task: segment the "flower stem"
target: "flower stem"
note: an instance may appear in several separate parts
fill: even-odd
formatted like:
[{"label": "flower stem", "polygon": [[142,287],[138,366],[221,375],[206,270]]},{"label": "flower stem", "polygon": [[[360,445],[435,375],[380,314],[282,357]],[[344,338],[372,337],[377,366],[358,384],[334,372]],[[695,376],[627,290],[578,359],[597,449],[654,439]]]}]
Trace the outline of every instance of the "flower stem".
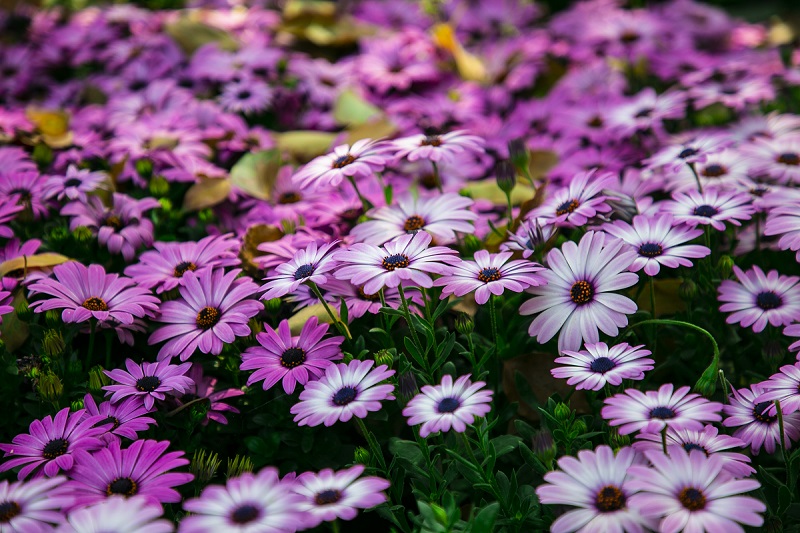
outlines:
[{"label": "flower stem", "polygon": [[701,182],[694,163],[687,163],[694,177],[698,187],[698,191],[702,194],[703,190]]},{"label": "flower stem", "polygon": [[499,352],[498,337],[497,321],[496,310],[495,295],[490,296],[490,304],[489,309],[493,340],[495,347],[495,353],[498,354]]},{"label": "flower stem", "polygon": [[307,282],[310,288],[321,302],[336,328],[345,336],[348,341],[352,341],[352,337],[346,325],[335,315],[316,284],[312,282]]},{"label": "flower stem", "polygon": [[776,411],[779,427],[780,440],[779,442],[783,460],[787,469],[787,475],[788,473],[789,463],[786,450],[785,437],[785,432],[784,419],[780,402],[780,400],[775,400]]},{"label": "flower stem", "polygon": [[380,446],[361,418],[355,416],[353,417],[356,421],[369,446],[372,453],[376,458],[382,470],[385,472],[387,471],[385,460]]},{"label": "flower stem", "polygon": [[437,188],[440,194],[444,194],[443,188],[437,163],[434,161],[432,161],[434,180]]},{"label": "flower stem", "polygon": [[420,353],[424,353],[423,348],[413,324],[407,299],[406,299],[402,285],[401,283],[397,286],[399,294],[401,300],[402,308],[407,324],[411,332],[412,338],[416,346]]},{"label": "flower stem", "polygon": [[374,207],[372,203],[362,195],[356,183],[354,178],[351,176],[347,176],[348,181],[351,183],[358,197],[362,204],[362,207],[365,213]]},{"label": "flower stem", "polygon": [[667,432],[668,426],[665,425],[661,432],[662,447],[664,454],[667,454]]},{"label": "flower stem", "polygon": [[[651,315],[655,320],[656,316],[656,305],[655,290],[654,277],[650,276],[649,285],[650,293],[650,297]],[[657,341],[657,329],[655,325],[651,329],[651,335],[653,339],[653,354],[656,355]]]},{"label": "flower stem", "polygon": [[91,368],[93,356],[96,330],[96,321],[94,318],[90,318],[90,334],[88,350],[87,356],[86,360],[87,370]]}]

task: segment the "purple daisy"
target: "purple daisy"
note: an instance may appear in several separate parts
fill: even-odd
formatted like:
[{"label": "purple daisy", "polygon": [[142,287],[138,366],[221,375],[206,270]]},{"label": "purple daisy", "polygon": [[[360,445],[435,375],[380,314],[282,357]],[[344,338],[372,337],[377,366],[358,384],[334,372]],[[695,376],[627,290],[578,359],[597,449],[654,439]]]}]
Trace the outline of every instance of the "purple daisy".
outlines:
[{"label": "purple daisy", "polygon": [[95,418],[100,417],[96,425],[108,425],[108,431],[100,436],[107,443],[114,441],[119,442],[121,436],[135,441],[138,437],[137,432],[145,431],[152,425],[158,425],[153,418],[146,416],[150,411],[136,398],[131,398],[115,403],[108,401],[97,404],[91,394],[86,394],[84,398],[85,418]]},{"label": "purple daisy", "polygon": [[533,254],[537,247],[545,245],[555,233],[556,227],[546,223],[546,219],[536,218],[531,218],[522,223],[515,233],[508,233],[509,240],[499,246],[501,251],[521,251],[524,259],[528,259]]},{"label": "purple daisy", "polygon": [[98,437],[108,431],[108,426],[95,427],[102,417],[84,417],[85,409],[70,413],[70,408],[64,408],[58,412],[54,418],[48,415],[41,420],[34,420],[29,427],[29,434],[20,434],[13,438],[11,444],[0,444],[0,450],[5,452],[5,457],[17,456],[0,465],[0,472],[4,472],[16,467],[26,465],[17,473],[20,480],[24,479],[33,473],[35,477],[47,476],[52,478],[62,470],[67,471],[73,467],[75,453],[80,450],[95,450],[103,447],[103,442]]},{"label": "purple daisy", "polygon": [[335,147],[332,153],[318,157],[307,164],[292,177],[292,182],[299,187],[312,189],[337,187],[346,178],[354,181],[360,178],[368,177],[383,170],[385,165],[388,161],[385,144],[367,139],[357,141],[351,146],[345,144]]},{"label": "purple daisy", "polygon": [[746,192],[724,191],[713,188],[706,188],[703,193],[693,190],[684,193],[678,192],[672,194],[673,201],[665,201],[662,205],[663,212],[672,214],[676,222],[683,223],[693,227],[700,225],[710,225],[719,231],[725,231],[725,221],[740,227],[742,221],[750,219],[755,210],[752,204],[752,196]]},{"label": "purple daisy", "polygon": [[[764,402],[769,402],[780,401],[782,412],[788,414],[800,411],[800,361],[792,365],[785,365],[779,368],[779,372],[772,375],[768,380],[761,382],[761,385],[766,392],[756,399],[759,403]],[[777,408],[774,404],[769,409],[769,414],[776,414]]]},{"label": "purple daisy", "polygon": [[266,300],[278,298],[293,292],[302,284],[309,282],[319,285],[323,284],[329,279],[325,274],[333,269],[337,264],[334,254],[330,253],[331,249],[339,243],[338,240],[318,247],[316,242],[311,242],[305,249],[301,249],[295,252],[290,260],[277,266],[274,275],[267,278],[268,283],[261,288],[266,291],[262,298]]},{"label": "purple daisy", "polygon": [[531,211],[527,216],[533,218],[540,217],[545,223],[559,226],[578,227],[585,225],[590,218],[594,217],[599,213],[605,213],[611,211],[611,207],[605,203],[606,196],[602,193],[603,189],[609,188],[616,179],[612,174],[605,172],[597,174],[595,169],[577,174],[570,182],[568,186],[559,189],[539,207]]},{"label": "purple daisy", "polygon": [[504,252],[492,254],[485,250],[479,250],[474,255],[474,261],[463,261],[453,265],[452,273],[435,280],[434,285],[444,287],[441,297],[443,299],[452,294],[458,297],[474,292],[476,304],[482,305],[486,303],[491,295],[500,296],[506,289],[518,293],[529,287],[535,287],[547,283],[537,272],[544,270],[540,265],[526,260],[516,260],[508,262],[514,252]]},{"label": "purple daisy", "polygon": [[10,228],[7,224],[15,219],[18,214],[25,208],[21,205],[17,204],[16,199],[11,197],[0,198],[0,237],[7,238],[13,238],[15,234],[12,228]]},{"label": "purple daisy", "polygon": [[18,204],[31,213],[34,219],[39,219],[47,215],[48,211],[48,204],[45,197],[44,190],[44,180],[42,175],[36,170],[30,171],[25,170],[11,171],[4,169],[4,172],[0,172],[0,196],[14,198]]},{"label": "purple daisy", "polygon": [[149,289],[156,289],[157,293],[169,291],[184,283],[183,276],[188,270],[194,272],[198,275],[205,269],[209,268],[234,266],[239,264],[238,254],[240,246],[239,240],[228,235],[214,235],[206,237],[197,242],[156,242],[154,246],[155,250],[144,252],[139,258],[139,262],[125,268],[125,274],[134,279],[139,286]]},{"label": "purple daisy", "polygon": [[53,309],[63,309],[62,320],[67,323],[84,322],[92,318],[112,326],[116,323],[129,325],[134,323],[135,318],[152,317],[158,309],[159,300],[147,290],[136,286],[133,280],[114,274],[107,274],[102,266],[94,264],[87,266],[77,262],[69,262],[54,267],[53,272],[56,279],[42,279],[29,286],[30,294],[44,294],[53,297],[32,302],[29,306],[38,314]]},{"label": "purple daisy", "polygon": [[630,487],[638,492],[630,497],[629,504],[643,515],[660,521],[658,529],[664,532],[690,531],[715,533],[744,532],[740,525],[761,526],[764,520],[760,514],[766,510],[764,503],[754,498],[740,495],[760,487],[759,481],[751,479],[733,479],[724,469],[724,460],[718,455],[707,456],[698,449],[687,453],[682,447],[673,447],[668,456],[660,451],[649,451],[645,453],[653,468],[633,464],[628,471],[631,478]]},{"label": "purple daisy", "polygon": [[620,426],[618,430],[622,436],[638,431],[649,433],[659,433],[663,428],[701,430],[705,422],[719,422],[722,418],[719,413],[723,404],[709,401],[698,394],[690,393],[690,387],[686,386],[675,390],[673,384],[664,384],[656,391],[648,391],[642,392],[636,389],[628,389],[623,393],[605,399],[605,404],[601,412],[602,417],[607,420],[612,427]]},{"label": "purple daisy", "polygon": [[252,298],[258,291],[258,286],[247,277],[237,278],[242,270],[234,269],[226,274],[223,269],[206,269],[198,275],[188,270],[184,275],[184,284],[178,289],[182,298],[163,303],[157,321],[169,324],[158,329],[150,336],[148,343],[152,345],[167,340],[158,353],[159,360],[176,356],[186,362],[198,348],[202,353],[220,354],[224,345],[233,343],[236,338],[251,334],[248,321],[264,308],[262,303]]},{"label": "purple daisy", "polygon": [[205,427],[211,420],[220,424],[227,424],[228,420],[223,413],[231,413],[238,414],[240,410],[222,401],[230,398],[239,397],[245,394],[241,389],[231,388],[217,391],[215,389],[218,380],[213,377],[204,375],[202,365],[194,363],[186,375],[191,379],[192,385],[187,388],[185,394],[176,399],[177,405],[183,405],[198,400],[205,400],[204,406],[206,411],[202,423]]},{"label": "purple daisy", "polygon": [[800,319],[800,278],[793,276],[782,276],[775,269],[766,274],[757,266],[746,272],[742,271],[738,266],[733,266],[733,270],[739,282],[724,279],[719,286],[719,301],[724,302],[719,311],[733,313],[725,320],[729,324],[739,324],[744,328],[752,326],[754,332],[758,333],[764,330],[768,323],[774,327],[786,326]]},{"label": "purple daisy", "polygon": [[578,350],[584,342],[595,343],[600,340],[598,329],[611,336],[617,336],[620,327],[628,325],[627,314],[633,314],[638,308],[630,298],[611,292],[635,285],[639,275],[627,271],[635,259],[635,252],[623,249],[625,245],[624,241],[604,234],[590,231],[583,236],[579,244],[570,241],[548,253],[547,262],[549,268],[541,273],[547,285],[527,289],[535,297],[520,305],[520,314],[525,315],[539,313],[529,327],[529,334],[543,344],[552,339],[559,330],[558,350]]},{"label": "purple daisy", "polygon": [[264,111],[269,108],[273,98],[273,92],[267,84],[258,80],[248,79],[234,82],[226,84],[219,98],[219,102],[221,106],[225,111],[249,115]]},{"label": "purple daisy", "polygon": [[332,364],[327,367],[324,375],[317,381],[308,382],[299,397],[300,401],[291,407],[290,412],[295,415],[294,421],[300,425],[317,426],[321,424],[331,426],[338,421],[347,422],[353,417],[365,418],[370,411],[377,411],[381,409],[381,401],[394,399],[393,395],[394,385],[380,383],[396,373],[384,364],[372,369],[374,360],[361,361],[354,359],[348,364]]},{"label": "purple daisy", "polygon": [[46,181],[44,185],[44,193],[47,198],[55,198],[60,201],[69,200],[78,200],[84,203],[88,202],[88,194],[98,190],[105,189],[109,177],[105,172],[95,171],[91,171],[87,169],[79,169],[73,165],[69,165],[65,175],[60,175],[50,176]]},{"label": "purple daisy", "polygon": [[10,291],[0,290],[0,324],[2,324],[2,316],[14,311],[14,307],[11,305],[13,301],[13,295]]},{"label": "purple daisy", "polygon": [[777,193],[772,193],[768,196],[773,198],[765,197],[765,200],[770,200],[776,202],[779,207],[770,210],[766,222],[764,229],[764,235],[772,237],[779,236],[778,245],[782,250],[790,250],[796,252],[796,260],[800,263],[800,214],[798,213],[796,199],[800,199],[800,194],[796,193],[792,194],[792,196],[787,203],[788,194],[785,190]]},{"label": "purple daisy", "polygon": [[[783,334],[790,337],[800,337],[800,324],[792,324],[784,329]],[[800,340],[791,344],[788,348],[789,351],[796,351],[800,350]],[[800,355],[797,356],[800,357]]]},{"label": "purple daisy", "polygon": [[450,431],[450,429],[460,433],[466,432],[466,424],[472,424],[475,418],[484,416],[491,410],[492,390],[481,390],[487,384],[481,381],[472,383],[469,375],[460,376],[454,383],[452,376],[446,374],[439,385],[433,386],[427,385],[422,387],[419,394],[409,401],[402,414],[408,418],[408,424],[412,426],[422,424],[419,430],[420,436],[424,438],[433,433]]},{"label": "purple daisy", "polygon": [[638,380],[644,379],[644,372],[654,369],[654,360],[649,358],[651,351],[641,348],[645,345],[631,346],[626,343],[618,344],[610,348],[603,342],[597,343],[587,343],[582,351],[572,351],[566,350],[562,352],[563,356],[554,360],[562,366],[551,369],[551,374],[556,378],[567,379],[567,384],[573,386],[578,390],[600,390],[607,384],[619,386],[623,379]]},{"label": "purple daisy", "polygon": [[631,533],[642,533],[655,527],[655,521],[642,516],[640,510],[630,505],[630,498],[635,492],[630,485],[629,467],[640,461],[635,451],[629,447],[619,449],[616,455],[609,446],[602,445],[593,450],[579,450],[577,457],[565,456],[559,459],[558,464],[561,470],[549,472],[543,476],[546,483],[537,487],[536,494],[542,504],[574,506],[578,508],[562,514],[551,526],[551,533],[568,533],[576,531],[598,532],[615,531],[625,531]]},{"label": "purple daisy", "polygon": [[117,533],[171,533],[175,530],[173,523],[164,519],[160,519],[163,514],[163,508],[142,495],[126,498],[122,496],[115,495],[91,506],[75,510],[67,515],[55,533],[102,533],[110,531]]},{"label": "purple daisy", "polygon": [[299,512],[308,517],[308,528],[315,527],[324,521],[329,522],[337,519],[351,520],[356,517],[359,509],[369,509],[387,501],[386,495],[382,492],[390,486],[390,482],[384,479],[372,476],[360,477],[366,467],[362,465],[355,465],[347,469],[335,472],[330,469],[323,469],[318,473],[306,472],[298,476],[290,489],[302,497],[299,507]]},{"label": "purple daisy", "polygon": [[158,504],[163,503],[175,503],[181,501],[181,496],[173,487],[187,483],[194,479],[193,474],[174,472],[171,470],[188,465],[189,461],[183,457],[184,451],[164,453],[170,445],[170,441],[138,440],[125,449],[121,449],[119,442],[111,442],[108,447],[91,454],[82,450],[77,453],[74,469],[70,473],[71,480],[68,485],[76,498],[76,507],[82,507],[101,501],[116,494],[126,497],[140,495],[146,497],[148,501]]},{"label": "purple daisy", "polygon": [[478,154],[484,151],[484,140],[479,137],[467,134],[465,130],[459,130],[441,135],[432,135],[418,134],[394,140],[390,143],[395,152],[395,158],[400,159],[404,158],[412,162],[422,159],[426,159],[436,163],[454,161],[456,157],[466,152]]},{"label": "purple daisy", "polygon": [[119,384],[104,386],[103,388],[111,398],[111,402],[116,403],[130,396],[140,397],[146,410],[152,410],[156,400],[164,401],[167,394],[174,396],[186,393],[186,389],[191,387],[192,383],[190,378],[185,375],[192,363],[186,363],[178,365],[171,365],[169,359],[164,359],[156,363],[144,362],[138,365],[130,359],[126,359],[125,364],[127,372],[120,369],[104,370],[105,375]]},{"label": "purple daisy", "polygon": [[693,228],[683,224],[676,225],[671,215],[666,214],[653,216],[638,215],[634,217],[631,224],[618,220],[603,227],[604,231],[623,240],[637,252],[638,256],[629,268],[633,273],[643,269],[648,276],[656,276],[660,271],[662,265],[668,268],[677,268],[681,266],[689,268],[693,266],[689,258],[702,258],[710,255],[710,249],[704,246],[685,244],[703,234],[702,230]]},{"label": "purple daisy", "polygon": [[429,288],[434,286],[430,274],[448,275],[452,272],[450,265],[459,261],[456,250],[440,246],[429,247],[433,236],[424,232],[419,232],[413,235],[404,235],[384,244],[383,248],[365,243],[355,243],[347,249],[336,253],[334,258],[342,264],[335,273],[335,278],[348,280],[355,285],[362,286],[366,294],[374,294],[384,287],[394,288],[404,282],[409,281],[418,286]]},{"label": "purple daisy", "polygon": [[[737,428],[732,436],[740,439],[750,446],[751,452],[757,456],[763,447],[771,455],[778,448],[780,441],[780,427],[777,412],[770,413],[770,409],[775,404],[761,399],[766,390],[761,382],[744,389],[733,390],[728,403],[722,408],[725,415],[723,422],[724,427]],[[793,442],[800,440],[800,412],[788,413],[782,404],[781,408],[784,424],[784,445],[786,449],[791,448]]]},{"label": "purple daisy", "polygon": [[59,477],[34,479],[26,481],[19,481],[11,483],[7,480],[0,481],[0,529],[4,533],[22,533],[26,532],[35,533],[41,533],[53,530],[52,525],[60,523],[63,519],[62,508],[67,507],[72,503],[73,497],[64,487],[67,478]]},{"label": "purple daisy", "polygon": [[288,320],[281,321],[277,331],[267,326],[264,332],[257,335],[256,339],[260,345],[249,348],[242,353],[241,370],[257,370],[248,378],[247,385],[263,380],[262,389],[269,390],[280,380],[287,395],[293,393],[297,384],[305,385],[309,380],[318,379],[332,362],[343,358],[340,347],[345,337],[340,336],[323,339],[329,328],[329,324],[318,324],[317,317],[311,317],[304,325],[298,337],[292,337]]},{"label": "purple daisy", "polygon": [[210,531],[228,531],[236,533],[250,533],[256,531],[268,533],[290,533],[307,528],[310,517],[300,512],[301,496],[292,491],[294,482],[280,480],[277,468],[270,467],[261,469],[258,474],[247,472],[238,477],[229,479],[225,486],[213,485],[206,487],[198,498],[187,500],[182,506],[192,514],[182,519],[179,528],[179,533],[206,533]]}]

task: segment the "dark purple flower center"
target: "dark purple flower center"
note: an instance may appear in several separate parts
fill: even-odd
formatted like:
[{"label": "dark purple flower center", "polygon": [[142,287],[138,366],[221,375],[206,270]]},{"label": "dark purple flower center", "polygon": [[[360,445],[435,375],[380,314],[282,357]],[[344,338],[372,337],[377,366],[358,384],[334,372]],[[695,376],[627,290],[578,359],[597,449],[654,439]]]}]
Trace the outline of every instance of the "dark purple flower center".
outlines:
[{"label": "dark purple flower center", "polygon": [[605,373],[611,370],[617,366],[615,362],[609,358],[604,356],[595,359],[591,362],[590,366],[590,370],[597,373]]},{"label": "dark purple flower center", "polygon": [[380,301],[380,293],[371,294],[367,294],[364,290],[362,285],[361,287],[358,287],[357,292],[360,297],[365,300],[375,302]]},{"label": "dark purple flower center", "polygon": [[420,142],[420,146],[430,146],[437,147],[442,146],[443,142],[440,136],[436,135],[428,135]]},{"label": "dark purple flower center", "polygon": [[401,254],[396,254],[385,257],[383,260],[382,263],[383,268],[388,271],[393,271],[398,268],[404,268],[409,267],[410,261],[407,255]]},{"label": "dark purple flower center", "polygon": [[330,489],[317,493],[315,497],[315,503],[318,505],[329,505],[337,502],[341,499],[342,495],[340,491],[334,489]]},{"label": "dark purple flower center", "polygon": [[688,486],[679,493],[678,498],[681,504],[687,509],[691,511],[698,511],[704,509],[706,505],[706,498],[700,490]]},{"label": "dark purple flower center", "polygon": [[686,159],[697,154],[699,150],[692,148],[685,148],[685,149],[681,151],[677,156],[681,159]]},{"label": "dark purple flower center", "polygon": [[587,280],[580,280],[573,284],[570,290],[570,299],[577,305],[583,305],[592,301],[594,294],[594,288]]},{"label": "dark purple flower center", "polygon": [[478,280],[485,282],[490,282],[499,280],[501,277],[500,271],[496,268],[483,268],[478,274]]},{"label": "dark purple flower center", "polygon": [[122,230],[123,224],[120,218],[116,215],[110,214],[103,219],[102,225],[114,228],[116,230]]},{"label": "dark purple flower center", "polygon": [[405,220],[404,227],[405,232],[413,232],[419,230],[424,227],[426,222],[423,218],[418,215],[412,215]]},{"label": "dark purple flower center", "polygon": [[304,350],[297,347],[286,349],[280,356],[280,362],[283,367],[291,369],[301,365],[306,359],[306,354]]},{"label": "dark purple flower center", "polygon": [[294,279],[298,280],[310,277],[314,273],[315,267],[311,264],[305,264],[298,267],[294,275]]},{"label": "dark purple flower center", "polygon": [[8,193],[11,195],[19,195],[19,204],[30,204],[32,198],[32,194],[29,189],[21,188],[15,188]]},{"label": "dark purple flower center", "polygon": [[696,216],[706,217],[709,218],[715,216],[719,211],[715,207],[708,205],[701,205],[694,208],[693,214]]},{"label": "dark purple flower center", "polygon": [[650,117],[654,110],[651,108],[645,108],[636,113],[635,118],[646,118]]},{"label": "dark purple flower center", "polygon": [[774,292],[770,291],[765,291],[759,293],[756,297],[756,303],[761,309],[766,310],[770,310],[775,309],[781,306],[783,302],[781,297]]},{"label": "dark purple flower center", "polygon": [[153,392],[161,385],[161,381],[159,377],[155,376],[144,376],[136,381],[136,389],[140,392]]},{"label": "dark purple flower center", "polygon": [[181,277],[188,271],[194,271],[197,269],[197,265],[192,262],[188,262],[184,261],[175,266],[174,271],[174,277]]},{"label": "dark purple flower center", "polygon": [[559,216],[567,214],[570,214],[576,210],[580,205],[579,201],[576,199],[571,199],[564,202],[557,207],[556,211],[556,215]]},{"label": "dark purple flower center", "polygon": [[65,181],[64,184],[65,187],[79,187],[82,183],[81,179],[75,178],[70,178]]},{"label": "dark purple flower center", "polygon": [[60,438],[55,438],[57,439],[50,440],[44,447],[42,451],[42,456],[47,459],[54,459],[67,453],[69,443],[66,439]]},{"label": "dark purple flower center", "polygon": [[344,406],[350,403],[356,399],[358,392],[355,388],[349,386],[345,386],[337,391],[333,396],[332,400],[335,405],[340,406]]},{"label": "dark purple flower center", "polygon": [[800,156],[796,153],[786,152],[788,153],[783,153],[778,156],[777,162],[781,163],[785,165],[796,166],[800,165]]},{"label": "dark purple flower center", "polygon": [[608,513],[617,511],[625,507],[626,502],[626,498],[623,492],[617,487],[612,485],[608,485],[600,489],[597,494],[595,500],[596,509],[603,513]]},{"label": "dark purple flower center", "polygon": [[693,450],[699,450],[703,452],[706,456],[708,456],[708,452],[701,446],[697,444],[693,443],[685,443],[684,442],[683,447],[687,452],[691,452]]},{"label": "dark purple flower center", "polygon": [[108,431],[113,431],[119,427],[121,423],[118,418],[113,416],[109,416],[101,421],[94,425],[96,426],[100,426],[109,424],[113,424],[113,427]]},{"label": "dark purple flower center", "polygon": [[260,515],[259,509],[255,506],[247,504],[248,505],[243,505],[235,509],[231,515],[230,519],[235,523],[240,524],[244,524],[249,523],[257,519]]},{"label": "dark purple flower center", "polygon": [[11,521],[15,517],[19,515],[22,511],[21,506],[17,502],[11,501],[3,501],[0,505],[0,523],[6,523]]},{"label": "dark purple flower center", "polygon": [[206,330],[210,329],[219,322],[221,315],[220,311],[214,307],[207,306],[201,309],[198,313],[196,319],[196,325],[200,328]]},{"label": "dark purple flower center", "polygon": [[291,191],[293,192],[286,192],[280,195],[278,202],[280,204],[291,204],[296,203],[302,200],[301,194]]},{"label": "dark purple flower center", "polygon": [[237,97],[240,100],[245,100],[249,99],[252,95],[252,93],[248,90],[242,90],[238,92]]},{"label": "dark purple flower center", "polygon": [[134,496],[138,491],[138,485],[132,478],[128,477],[117,478],[107,485],[106,495],[119,494],[126,496]]},{"label": "dark purple flower center", "polygon": [[455,398],[444,398],[438,403],[437,408],[438,413],[451,413],[455,411],[460,405],[460,401]]},{"label": "dark purple flower center", "polygon": [[673,410],[668,407],[656,407],[650,411],[650,417],[664,420],[673,418],[677,415]]},{"label": "dark purple flower center", "polygon": [[759,422],[766,424],[770,424],[774,423],[777,419],[777,415],[769,415],[768,411],[773,404],[772,402],[761,402],[754,405],[753,411],[753,415],[755,419]]},{"label": "dark purple flower center", "polygon": [[725,166],[718,164],[710,164],[702,169],[701,173],[704,177],[713,178],[717,178],[727,174],[728,170]]},{"label": "dark purple flower center", "polygon": [[108,311],[108,306],[106,302],[100,297],[93,296],[88,298],[82,303],[82,307],[83,307],[91,311]]},{"label": "dark purple flower center", "polygon": [[639,40],[641,37],[639,34],[631,30],[626,30],[628,31],[623,32],[620,37],[620,41],[627,44],[631,44]]},{"label": "dark purple flower center", "polygon": [[340,169],[354,162],[355,162],[356,158],[349,154],[347,154],[336,159],[332,164],[332,168]]},{"label": "dark purple flower center", "polygon": [[663,254],[663,249],[660,244],[652,243],[645,243],[640,246],[638,251],[640,255],[651,258],[659,256]]},{"label": "dark purple flower center", "polygon": [[591,128],[600,128],[602,127],[604,123],[603,118],[598,115],[596,115],[586,122],[586,125]]}]

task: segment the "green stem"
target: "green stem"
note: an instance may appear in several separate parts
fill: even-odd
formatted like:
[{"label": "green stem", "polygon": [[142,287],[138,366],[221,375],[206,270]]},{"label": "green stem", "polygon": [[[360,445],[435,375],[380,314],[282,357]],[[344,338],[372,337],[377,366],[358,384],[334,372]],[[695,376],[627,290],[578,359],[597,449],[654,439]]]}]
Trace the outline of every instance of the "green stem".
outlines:
[{"label": "green stem", "polygon": [[508,226],[509,230],[512,227],[514,219],[513,216],[513,209],[510,192],[505,193],[507,204],[507,210]]},{"label": "green stem", "polygon": [[490,296],[490,304],[489,309],[493,340],[495,347],[495,353],[499,355],[498,335],[497,320],[495,302],[495,295]]},{"label": "green stem", "polygon": [[498,488],[494,475],[491,472],[487,474],[480,462],[479,463],[473,451],[465,432],[459,433],[470,459],[476,468],[476,472],[481,476],[482,480],[488,484],[491,488],[491,491],[506,514],[506,515],[510,515],[507,502]]},{"label": "green stem", "polygon": [[[649,284],[650,296],[651,315],[654,319],[657,317],[656,312],[656,307],[655,288],[654,277],[650,276]],[[655,324],[651,329],[651,335],[653,339],[653,354],[656,355],[657,343],[657,330]]]},{"label": "green stem", "polygon": [[665,425],[661,432],[662,449],[664,454],[668,454],[667,447],[667,432],[668,426]]},{"label": "green stem", "polygon": [[785,432],[784,419],[780,402],[780,400],[775,400],[775,404],[779,427],[780,440],[779,442],[782,455],[788,474],[789,463],[786,450],[785,441]]},{"label": "green stem", "polygon": [[87,371],[91,368],[92,364],[94,348],[95,337],[96,329],[96,321],[94,318],[90,318],[90,336],[87,357],[86,359]]},{"label": "green stem", "polygon": [[372,453],[376,458],[383,472],[387,472],[386,463],[380,446],[361,418],[354,416],[353,418],[355,419],[369,446]]},{"label": "green stem", "polygon": [[692,172],[698,187],[698,191],[702,194],[703,190],[701,182],[694,163],[687,163],[689,167]]},{"label": "green stem", "polygon": [[335,315],[316,284],[312,282],[308,282],[308,285],[317,297],[324,307],[336,328],[345,336],[348,341],[352,341],[352,337],[346,325]]},{"label": "green stem", "polygon": [[433,171],[435,183],[437,188],[440,193],[440,194],[444,194],[443,187],[441,182],[440,175],[437,163],[433,161],[432,160]]},{"label": "green stem", "polygon": [[351,176],[347,176],[348,181],[351,183],[358,197],[362,204],[362,207],[365,213],[374,207],[372,203],[362,195],[356,183],[354,178]]},{"label": "green stem", "polygon": [[397,286],[399,294],[401,300],[402,310],[408,326],[410,330],[412,338],[417,348],[421,354],[424,353],[423,348],[413,324],[407,299],[406,299],[402,285],[401,283]]}]

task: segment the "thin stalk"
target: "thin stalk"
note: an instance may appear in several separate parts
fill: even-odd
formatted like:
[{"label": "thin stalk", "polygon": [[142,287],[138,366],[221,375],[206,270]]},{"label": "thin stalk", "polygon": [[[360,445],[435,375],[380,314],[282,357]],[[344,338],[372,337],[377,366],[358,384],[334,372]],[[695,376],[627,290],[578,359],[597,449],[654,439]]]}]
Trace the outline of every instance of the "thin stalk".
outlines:
[{"label": "thin stalk", "polygon": [[96,329],[96,319],[90,317],[90,336],[87,356],[86,360],[87,370],[91,368],[93,356],[95,339]]},{"label": "thin stalk", "polygon": [[399,294],[401,300],[402,308],[407,324],[411,332],[412,338],[417,348],[419,349],[420,353],[424,353],[421,342],[420,341],[411,319],[410,308],[409,310],[408,302],[405,296],[404,291],[401,283],[397,286]]},{"label": "thin stalk", "polygon": [[384,472],[387,472],[386,463],[380,446],[361,418],[355,416],[353,417],[356,421],[369,446],[372,453],[376,458],[381,468]]},{"label": "thin stalk", "polygon": [[432,161],[434,180],[437,188],[440,193],[444,194],[443,188],[437,163],[434,161]]},{"label": "thin stalk", "polygon": [[346,325],[335,315],[319,289],[315,283],[309,281],[308,285],[317,297],[324,307],[336,328],[345,336],[348,341],[352,341],[352,337]]},{"label": "thin stalk", "polygon": [[788,479],[788,473],[789,463],[786,450],[785,439],[785,432],[784,419],[780,402],[780,400],[775,400],[775,404],[779,427],[780,439],[780,447],[782,455],[787,471],[787,481]]},{"label": "thin stalk", "polygon": [[694,163],[687,163],[694,177],[698,187],[698,191],[702,194],[703,194],[703,190],[701,182]]},{"label": "thin stalk", "polygon": [[663,453],[667,455],[667,432],[668,426],[665,425],[661,432],[661,437]]},{"label": "thin stalk", "polygon": [[499,354],[498,335],[497,321],[496,310],[495,295],[490,296],[490,302],[489,309],[493,340],[495,347],[495,353]]},{"label": "thin stalk", "polygon": [[[654,277],[650,276],[649,284],[650,294],[650,299],[651,313],[654,320],[657,317],[656,312],[655,285],[654,282]],[[656,355],[657,343],[657,330],[655,324],[651,329],[651,335],[653,339],[653,354]]]},{"label": "thin stalk", "polygon": [[348,181],[351,183],[358,197],[362,204],[362,207],[365,213],[374,207],[372,203],[362,195],[356,183],[354,178],[351,176],[347,176]]},{"label": "thin stalk", "polygon": [[514,221],[513,214],[513,209],[510,192],[506,192],[505,194],[507,202],[507,212],[508,224],[508,228],[512,227]]}]

